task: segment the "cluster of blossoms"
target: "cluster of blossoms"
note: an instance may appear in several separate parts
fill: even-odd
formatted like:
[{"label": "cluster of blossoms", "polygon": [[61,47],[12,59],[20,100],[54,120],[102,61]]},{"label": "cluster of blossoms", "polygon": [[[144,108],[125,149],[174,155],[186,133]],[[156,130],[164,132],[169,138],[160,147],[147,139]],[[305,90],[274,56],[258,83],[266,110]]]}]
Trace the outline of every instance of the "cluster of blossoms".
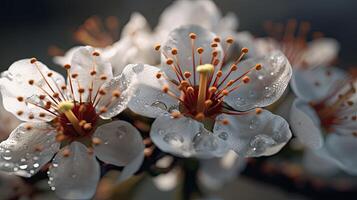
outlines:
[{"label": "cluster of blossoms", "polygon": [[[223,17],[212,1],[182,1],[176,2],[164,11],[155,30],[151,30],[144,17],[136,12],[123,30],[119,41],[115,42],[118,36],[117,22],[112,17],[106,21],[109,32],[102,30],[96,35],[99,21],[95,18],[88,21],[78,30],[76,37],[89,46],[74,47],[62,57],[56,57],[55,62],[62,65],[67,74],[65,78],[60,74],[51,70],[35,58],[21,60],[14,63],[0,77],[0,87],[4,108],[23,122],[12,131],[8,139],[0,143],[0,170],[25,177],[31,177],[42,169],[48,169],[49,184],[59,197],[65,199],[90,199],[94,194],[101,175],[102,163],[123,167],[117,182],[126,180],[141,168],[146,154],[146,160],[153,159],[145,146],[150,142],[167,155],[180,158],[194,157],[200,159],[202,175],[200,179],[214,187],[235,175],[244,164],[244,158],[273,155],[282,149],[292,136],[289,125],[283,118],[263,108],[276,102],[284,93],[292,77],[291,86],[298,98],[293,104],[290,119],[293,132],[306,145],[317,148],[324,155],[345,169],[355,173],[356,159],[344,155],[357,147],[356,134],[356,84],[354,79],[347,79],[344,73],[332,68],[319,68],[335,58],[338,45],[331,39],[319,39],[308,45],[305,40],[308,26],[303,23],[295,37],[296,22],[289,22],[283,38],[278,37],[279,42],[272,39],[254,38],[246,32],[236,32],[237,18],[231,14]],[[151,126],[149,142],[143,139],[144,135],[129,122],[118,119],[118,115],[127,109],[138,115],[155,119]],[[159,186],[168,187],[166,177],[158,176],[155,181]],[[172,177],[177,177],[177,168],[168,174]]]}]

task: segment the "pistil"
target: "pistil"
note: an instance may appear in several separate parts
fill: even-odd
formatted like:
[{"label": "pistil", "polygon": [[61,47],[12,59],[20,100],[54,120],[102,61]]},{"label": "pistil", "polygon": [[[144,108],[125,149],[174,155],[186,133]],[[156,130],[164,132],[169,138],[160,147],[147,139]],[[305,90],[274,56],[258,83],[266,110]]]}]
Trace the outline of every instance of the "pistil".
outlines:
[{"label": "pistil", "polygon": [[83,131],[80,125],[80,121],[78,119],[72,111],[74,104],[73,103],[68,101],[63,101],[65,102],[60,102],[58,106],[58,110],[65,115],[68,120],[70,121],[74,128],[78,133],[83,134]]},{"label": "pistil", "polygon": [[208,83],[210,74],[214,71],[214,66],[210,64],[204,64],[206,65],[201,65],[197,67],[197,71],[199,74],[199,79],[200,77],[199,84],[199,90],[197,102],[197,109],[198,113],[203,113],[206,106],[205,105],[207,93]]}]

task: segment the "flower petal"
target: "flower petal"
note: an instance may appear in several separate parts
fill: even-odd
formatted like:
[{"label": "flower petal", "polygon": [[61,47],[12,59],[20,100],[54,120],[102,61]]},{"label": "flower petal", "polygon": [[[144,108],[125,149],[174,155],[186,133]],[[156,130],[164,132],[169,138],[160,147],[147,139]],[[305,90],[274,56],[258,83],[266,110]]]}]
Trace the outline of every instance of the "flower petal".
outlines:
[{"label": "flower petal", "polygon": [[323,137],[320,128],[320,121],[315,111],[311,108],[309,104],[299,99],[296,99],[293,104],[290,113],[290,122],[291,128],[294,134],[301,142],[303,144],[310,148],[316,149],[322,147],[323,143]]},{"label": "flower petal", "polygon": [[[202,47],[205,51],[201,54],[202,60],[202,64],[207,64],[211,63],[212,57],[212,50],[211,44],[213,40],[216,36],[211,32],[198,26],[194,25],[186,25],[173,30],[169,35],[167,39],[162,48],[161,65],[162,69],[165,73],[170,79],[177,80],[177,77],[172,67],[166,64],[167,59],[171,58],[175,61],[174,57],[170,51],[174,48],[178,49],[177,60],[174,64],[177,65],[178,62],[182,71],[183,72],[192,72],[191,81],[193,81],[194,73],[195,73],[197,78],[199,73],[195,71],[193,65],[198,66],[200,63],[200,55],[196,52],[196,48]],[[222,48],[220,44],[214,49],[216,49],[218,53],[217,59],[222,62],[223,56],[223,52]],[[195,33],[197,36],[194,42],[194,47],[192,47],[192,42],[189,36],[190,33]],[[192,56],[192,49],[194,51],[195,57]],[[196,60],[193,63],[193,58]],[[220,66],[220,64],[217,65]]]},{"label": "flower petal", "polygon": [[328,176],[332,176],[338,173],[340,170],[334,161],[328,156],[326,156],[326,152],[323,148],[321,149],[313,150],[309,150],[305,151],[303,159],[303,164],[306,170],[310,173],[315,174],[313,175]]},{"label": "flower petal", "polygon": [[290,80],[292,73],[291,67],[286,57],[279,51],[275,51],[266,56],[258,58],[252,58],[244,61],[238,64],[238,70],[232,73],[232,75],[228,78],[226,82],[236,79],[252,68],[257,64],[261,64],[263,66],[259,71],[254,69],[248,74],[250,80],[247,84],[243,84],[238,88],[225,97],[225,102],[237,110],[243,111],[258,107],[264,107],[273,103],[281,97],[285,90]]},{"label": "flower petal", "polygon": [[136,34],[142,32],[151,32],[150,26],[149,24],[143,15],[137,12],[133,12],[135,13],[132,13],[129,21],[123,28],[122,32],[121,33],[121,38],[134,36]]},{"label": "flower petal", "polygon": [[341,136],[334,133],[331,133],[326,139],[325,147],[326,151],[330,156],[331,158],[335,160],[338,165],[346,172],[352,175],[357,175],[357,158],[354,153],[355,152],[357,151],[357,138],[353,136]]},{"label": "flower petal", "polygon": [[41,122],[43,123],[23,123],[18,126],[10,135],[8,139],[0,143],[0,168],[5,171],[12,172],[15,174],[26,177],[30,177],[40,170],[45,164],[51,160],[53,156],[59,149],[60,144],[56,142],[55,137],[55,129],[47,123]]},{"label": "flower petal", "polygon": [[229,151],[225,156],[221,158],[217,158],[200,160],[200,169],[199,178],[202,184],[209,189],[216,190],[222,188],[224,184],[237,178],[238,174],[243,170],[246,165],[245,159],[240,157],[233,151]]},{"label": "flower petal", "polygon": [[138,155],[143,153],[144,149],[144,145],[140,134],[138,130],[128,122],[118,120],[99,126],[93,136],[101,139],[101,144],[95,146],[94,150],[97,157],[104,162],[115,165],[119,166],[123,166],[127,165],[130,161],[134,160]]},{"label": "flower petal", "polygon": [[[93,48],[89,46],[84,47],[79,47],[73,54],[71,62],[71,67],[70,71],[72,75],[75,74],[78,76],[74,80],[72,77],[73,86],[76,98],[76,100],[79,100],[79,96],[78,91],[79,87],[85,89],[85,93],[82,94],[82,99],[86,100],[89,94],[89,89],[92,88],[95,93],[105,81],[113,78],[112,68],[110,63],[103,59],[101,55],[97,56],[93,54],[96,52],[99,53]],[[106,80],[102,80],[101,77],[105,76]],[[94,71],[95,75],[91,75]],[[93,82],[93,86],[91,85]]]},{"label": "flower petal", "polygon": [[[162,37],[166,37],[170,31],[177,27],[191,24],[195,25],[199,25],[206,29],[211,30],[218,27],[217,26],[219,23],[221,18],[221,14],[214,2],[210,0],[189,1],[187,0],[177,0],[165,9],[162,13],[159,19],[159,22],[157,27],[157,31],[162,34]],[[196,13],[200,13],[199,15]]]},{"label": "flower petal", "polygon": [[338,42],[335,39],[331,38],[319,38],[321,39],[316,39],[309,43],[308,46],[307,50],[304,55],[304,62],[305,62],[307,66],[311,67],[322,66],[330,65],[337,57],[339,52],[340,46]]},{"label": "flower petal", "polygon": [[334,92],[337,88],[341,86],[342,80],[347,80],[347,74],[341,70],[337,68],[331,67],[319,67],[309,70],[294,70],[293,76],[291,82],[291,87],[295,94],[300,98],[306,101],[319,101],[323,99],[328,96],[332,92]]},{"label": "flower petal", "polygon": [[138,154],[135,159],[131,160],[124,168],[121,172],[118,178],[118,183],[120,183],[128,179],[129,178],[139,170],[142,165],[142,164],[144,160],[144,153],[142,152]]},{"label": "flower petal", "polygon": [[227,146],[223,140],[219,138],[215,135],[204,128],[202,123],[187,117],[182,116],[178,118],[174,118],[169,115],[163,115],[155,120],[152,126],[150,134],[151,138],[156,145],[162,150],[169,153],[182,157],[187,157],[210,158],[215,157],[222,156],[229,150]]},{"label": "flower petal", "polygon": [[67,51],[66,51],[65,55],[61,56],[56,56],[53,58],[53,62],[58,65],[63,66],[67,64],[70,64],[71,61],[74,53],[75,52],[81,47],[78,46],[74,46],[76,47],[73,47]]},{"label": "flower petal", "polygon": [[[95,193],[96,189],[100,176],[100,167],[94,155],[89,153],[86,147],[82,144],[78,142],[72,142],[69,146],[63,147],[55,157],[51,166],[48,173],[50,178],[49,184],[52,190],[55,190],[56,195],[62,199],[90,199]],[[65,156],[64,151],[69,151],[69,155]]]},{"label": "flower petal", "polygon": [[[30,59],[23,59],[12,64],[7,71],[3,72],[0,79],[0,90],[3,100],[4,108],[18,117],[21,121],[49,121],[56,117],[35,105],[44,106],[45,102],[40,99],[40,95],[44,95],[48,96],[44,91],[52,95],[55,93],[60,93],[58,87],[62,86],[65,82],[63,77],[59,74],[53,71],[48,69],[45,65],[38,61],[32,64]],[[50,97],[46,97],[46,101],[52,101]],[[40,113],[44,113],[46,117],[40,117]],[[50,73],[52,73],[51,77],[46,76]],[[17,99],[21,97],[21,102]],[[31,81],[33,85],[28,84]],[[44,77],[40,74],[44,74]]]},{"label": "flower petal", "polygon": [[130,69],[125,69],[121,75],[117,76],[103,84],[101,88],[108,94],[103,96],[97,105],[96,108],[99,114],[101,108],[105,107],[108,111],[100,115],[101,117],[106,119],[111,118],[117,115],[127,108],[128,104],[130,100],[134,94],[135,90],[134,83],[136,83],[137,77]]},{"label": "flower petal", "polygon": [[215,124],[214,133],[218,135],[218,137],[225,139],[229,144],[231,149],[235,151],[240,156],[251,157],[266,156],[275,154],[290,140],[291,134],[288,123],[281,117],[273,114],[266,110],[263,110],[260,114],[256,114],[256,112],[252,112],[237,116],[222,114],[217,117],[218,120],[228,119],[229,124],[225,125],[219,122]]},{"label": "flower petal", "polygon": [[126,70],[131,71],[136,74],[136,78],[137,82],[133,86],[135,90],[133,98],[129,102],[128,107],[134,112],[141,115],[154,118],[178,108],[178,101],[164,93],[163,93],[162,89],[164,85],[169,85],[170,83],[163,78],[157,79],[156,75],[160,70],[156,67],[151,66],[142,64],[137,64],[133,65],[129,65]]}]

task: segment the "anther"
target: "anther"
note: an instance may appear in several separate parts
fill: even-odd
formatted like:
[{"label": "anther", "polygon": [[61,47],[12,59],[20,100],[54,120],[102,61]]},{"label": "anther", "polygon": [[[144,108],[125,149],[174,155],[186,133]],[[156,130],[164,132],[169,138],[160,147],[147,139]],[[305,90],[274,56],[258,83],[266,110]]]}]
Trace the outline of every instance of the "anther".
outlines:
[{"label": "anther", "polygon": [[116,90],[112,92],[112,96],[116,98],[119,98],[121,94],[120,91]]},{"label": "anther", "polygon": [[205,115],[201,112],[199,113],[195,116],[195,118],[196,120],[201,121],[205,118]]},{"label": "anther", "polygon": [[262,65],[260,64],[256,64],[255,69],[258,71],[262,69]]},{"label": "anther", "polygon": [[223,73],[220,69],[216,74],[217,77],[221,77],[223,74]]},{"label": "anther", "polygon": [[191,73],[186,71],[187,72],[184,72],[185,79],[186,77],[187,79],[191,77],[192,74]]},{"label": "anther", "polygon": [[162,73],[158,72],[156,75],[156,78],[159,79],[162,77]]},{"label": "anther", "polygon": [[214,50],[213,52],[212,50],[212,57],[216,57],[218,55],[218,51]]},{"label": "anther", "polygon": [[170,58],[169,57],[166,61],[166,64],[170,65],[173,64],[173,60]]},{"label": "anther", "polygon": [[93,137],[92,140],[92,144],[94,145],[98,145],[102,143],[102,140],[101,139],[97,137]]},{"label": "anther", "polygon": [[83,129],[87,131],[88,131],[92,129],[92,124],[90,123],[86,123],[85,125],[84,123]]},{"label": "anther", "polygon": [[46,95],[40,95],[39,98],[40,100],[44,100],[46,97]]},{"label": "anther", "polygon": [[213,42],[212,44],[211,42],[211,47],[213,48],[218,47],[218,43]]},{"label": "anther", "polygon": [[75,73],[70,76],[74,79],[76,79],[78,76],[78,74]]},{"label": "anther", "polygon": [[223,96],[226,96],[230,93],[226,90],[223,90],[222,93]]},{"label": "anther", "polygon": [[200,54],[201,54],[205,51],[204,50],[202,47],[198,47],[200,48],[197,48],[197,52]]},{"label": "anther", "polygon": [[255,112],[257,115],[261,114],[263,110],[260,108],[256,108]]},{"label": "anther", "polygon": [[29,124],[26,124],[25,127],[26,130],[28,131],[32,130],[33,127]]},{"label": "anther", "polygon": [[39,113],[39,117],[43,118],[47,115],[45,113]]},{"label": "anther", "polygon": [[97,74],[98,73],[94,70],[90,72],[90,75],[93,76]]},{"label": "anther", "polygon": [[64,67],[65,69],[69,70],[71,67],[71,65],[69,64],[65,64]]},{"label": "anther", "polygon": [[19,102],[23,102],[24,98],[22,97],[17,97],[17,99]]},{"label": "anther", "polygon": [[30,61],[31,64],[33,64],[38,61],[37,60],[36,58],[31,58]]},{"label": "anther", "polygon": [[220,59],[214,59],[213,64],[214,66],[218,65],[220,61],[218,60]]},{"label": "anther", "polygon": [[212,40],[218,43],[221,41],[219,37],[216,37]]},{"label": "anther", "polygon": [[228,125],[229,124],[229,120],[227,119],[223,119],[222,122],[223,125]]},{"label": "anther", "polygon": [[250,82],[250,78],[248,76],[244,76],[246,77],[243,77],[242,81],[244,81],[242,82],[246,84]]},{"label": "anther", "polygon": [[50,109],[52,104],[49,100],[47,103],[46,101],[45,107],[46,109]]},{"label": "anther", "polygon": [[163,92],[166,93],[169,91],[169,86],[168,85],[164,85],[162,89]]},{"label": "anther", "polygon": [[83,88],[79,88],[78,91],[81,95],[82,94],[85,92],[85,89]]},{"label": "anther", "polygon": [[108,110],[104,105],[103,107],[101,107],[99,111],[100,111],[100,114],[106,113]]},{"label": "anther", "polygon": [[104,89],[100,89],[99,92],[99,94],[103,96],[107,94],[107,93]]},{"label": "anther", "polygon": [[62,155],[65,157],[69,157],[70,155],[70,150],[67,148],[63,150]]},{"label": "anther", "polygon": [[235,41],[234,40],[232,37],[227,37],[226,42],[226,43],[231,44]]},{"label": "anther", "polygon": [[160,44],[156,44],[154,47],[155,50],[158,51],[160,50],[161,46]]},{"label": "anther", "polygon": [[232,86],[234,84],[234,80],[230,80],[227,84],[228,87]]},{"label": "anther", "polygon": [[356,121],[357,120],[357,116],[355,116],[357,115],[353,116],[350,118],[354,121]]},{"label": "anther", "polygon": [[215,87],[210,87],[209,90],[210,93],[213,94],[217,91],[217,88]]},{"label": "anther", "polygon": [[188,87],[187,88],[187,92],[192,94],[193,92],[194,94],[194,88],[190,86]]},{"label": "anther", "polygon": [[231,67],[231,71],[236,71],[238,69],[237,65],[233,64]]},{"label": "anther", "polygon": [[178,52],[177,48],[173,48],[171,51],[172,55],[177,55],[178,53]]},{"label": "anther", "polygon": [[61,88],[62,90],[66,90],[67,88],[67,86],[66,85],[62,85]]},{"label": "anther", "polygon": [[347,104],[350,106],[354,105],[354,102],[352,101],[347,101]]},{"label": "anther", "polygon": [[210,100],[206,100],[205,103],[205,107],[208,108],[213,104],[212,100],[208,99]]},{"label": "anther", "polygon": [[24,112],[22,111],[17,111],[17,115],[19,116],[23,115]]},{"label": "anther", "polygon": [[34,83],[34,80],[30,80],[27,82],[31,85],[35,84]]},{"label": "anther", "polygon": [[30,114],[28,118],[31,120],[34,119],[34,115],[32,114]]},{"label": "anther", "polygon": [[52,95],[54,98],[58,98],[59,97],[59,93],[55,93]]},{"label": "anther", "polygon": [[177,119],[177,118],[181,117],[181,113],[178,111],[174,111],[170,113],[172,114],[171,115],[172,117]]},{"label": "anther", "polygon": [[189,36],[191,39],[196,39],[197,35],[194,33],[190,33]]},{"label": "anther", "polygon": [[100,56],[99,52],[96,52],[96,51],[91,54],[94,56]]},{"label": "anther", "polygon": [[47,75],[48,77],[52,77],[53,73],[51,72],[50,71]]},{"label": "anther", "polygon": [[101,74],[100,79],[103,81],[107,80],[107,76],[106,75],[102,75]]},{"label": "anther", "polygon": [[245,47],[241,49],[241,52],[246,54],[247,52],[248,54],[249,49]]}]

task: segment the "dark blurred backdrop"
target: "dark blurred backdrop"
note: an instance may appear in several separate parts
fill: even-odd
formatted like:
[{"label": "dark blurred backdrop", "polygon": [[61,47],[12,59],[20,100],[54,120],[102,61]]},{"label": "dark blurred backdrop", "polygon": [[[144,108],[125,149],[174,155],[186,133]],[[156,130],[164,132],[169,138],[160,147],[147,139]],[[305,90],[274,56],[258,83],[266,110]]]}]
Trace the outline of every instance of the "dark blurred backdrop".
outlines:
[{"label": "dark blurred backdrop", "polygon": [[[173,0],[75,0],[0,0],[0,66],[1,70],[6,69],[10,64],[18,59],[35,56],[49,65],[51,64],[51,58],[47,53],[49,45],[56,45],[65,49],[69,48],[75,44],[72,35],[73,31],[87,18],[95,14],[104,17],[113,15],[119,17],[121,25],[125,24],[133,11],[139,11],[146,17],[152,26],[157,25],[157,20],[161,12]],[[357,1],[352,0],[235,0],[214,0],[224,13],[231,11],[237,14],[240,20],[240,30],[248,30],[252,31],[254,35],[261,36],[265,35],[262,25],[265,20],[272,20],[278,22],[286,22],[289,18],[311,21],[313,31],[320,31],[327,35],[335,38],[340,41],[342,48],[340,55],[340,65],[346,67],[353,65],[357,65],[357,60],[355,57],[357,49],[357,26],[356,28],[357,15],[356,11]]]}]

